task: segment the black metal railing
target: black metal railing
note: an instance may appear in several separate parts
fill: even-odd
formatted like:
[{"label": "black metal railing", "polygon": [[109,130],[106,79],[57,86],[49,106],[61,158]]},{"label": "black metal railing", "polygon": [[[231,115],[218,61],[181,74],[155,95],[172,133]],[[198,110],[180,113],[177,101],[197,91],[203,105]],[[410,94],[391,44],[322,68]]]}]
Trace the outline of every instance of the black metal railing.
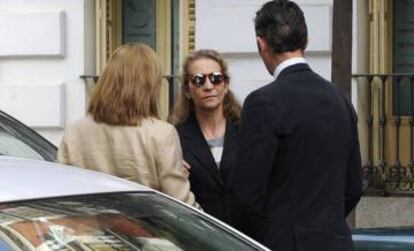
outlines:
[{"label": "black metal railing", "polygon": [[[366,144],[360,147],[365,147],[366,156],[365,156],[366,161],[363,166],[364,184],[364,190],[367,195],[395,195],[414,196],[414,158],[413,154],[414,150],[414,109],[413,105],[414,95],[414,74],[357,74],[352,77],[357,80],[359,87],[364,84],[366,93],[366,104],[363,110],[365,121],[362,121],[366,134]],[[408,133],[409,143],[405,144],[406,140],[402,142],[402,135],[406,136]]]}]

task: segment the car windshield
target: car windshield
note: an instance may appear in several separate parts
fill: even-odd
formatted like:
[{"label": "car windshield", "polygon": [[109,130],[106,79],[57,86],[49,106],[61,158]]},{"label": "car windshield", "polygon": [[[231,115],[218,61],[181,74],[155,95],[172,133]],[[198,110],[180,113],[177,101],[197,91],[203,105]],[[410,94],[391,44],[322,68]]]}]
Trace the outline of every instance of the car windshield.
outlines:
[{"label": "car windshield", "polygon": [[12,203],[0,204],[0,250],[166,250],[170,251],[181,250],[261,250],[257,247],[204,216],[158,194],[146,192],[140,193],[121,193],[71,197]]}]

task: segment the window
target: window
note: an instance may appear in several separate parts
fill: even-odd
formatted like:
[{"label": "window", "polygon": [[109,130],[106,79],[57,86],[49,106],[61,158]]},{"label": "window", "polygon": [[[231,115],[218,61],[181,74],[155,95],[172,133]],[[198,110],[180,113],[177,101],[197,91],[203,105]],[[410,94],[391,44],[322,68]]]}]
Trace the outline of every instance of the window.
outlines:
[{"label": "window", "polygon": [[135,42],[140,42],[151,46],[158,54],[163,64],[166,80],[161,89],[161,114],[164,118],[167,116],[169,108],[172,106],[174,97],[179,87],[178,78],[180,62],[183,58],[194,45],[194,22],[189,19],[194,16],[194,0],[96,0],[97,12],[97,70],[98,76],[112,52],[119,46],[124,43]]},{"label": "window", "polygon": [[22,141],[15,137],[5,131],[0,130],[0,155],[19,157],[33,159],[43,160],[43,157],[36,151],[31,147]]},{"label": "window", "polygon": [[0,112],[0,155],[42,160],[53,161],[56,159],[57,150],[55,146],[54,146],[34,131],[32,130],[13,118],[2,112]]},{"label": "window", "polygon": [[22,202],[0,204],[0,250],[169,250],[173,251],[188,250],[221,250],[225,251],[248,250],[261,250],[261,249],[225,228],[198,213],[159,195],[150,193],[125,193],[121,194],[105,194],[60,198]]},{"label": "window", "polygon": [[[393,3],[393,11],[394,9],[393,21],[393,72],[401,74],[414,74],[414,16],[412,15],[414,12],[414,0],[395,0]],[[393,113],[396,115],[400,115],[409,116],[414,114],[414,87],[413,89],[414,82],[414,78],[406,76],[408,77],[402,77],[394,86],[393,90],[396,94],[397,99],[394,102],[393,107],[394,105]]]}]

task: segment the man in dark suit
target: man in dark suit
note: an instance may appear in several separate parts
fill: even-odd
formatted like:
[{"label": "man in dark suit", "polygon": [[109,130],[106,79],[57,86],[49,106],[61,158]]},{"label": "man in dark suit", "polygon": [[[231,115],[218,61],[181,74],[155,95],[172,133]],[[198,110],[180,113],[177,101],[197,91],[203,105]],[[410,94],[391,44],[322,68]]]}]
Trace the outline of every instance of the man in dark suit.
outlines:
[{"label": "man in dark suit", "polygon": [[230,188],[232,192],[232,225],[271,248],[277,250],[352,250],[352,238],[345,218],[356,205],[362,193],[361,165],[357,125],[357,119],[352,104],[345,98],[337,87],[312,71],[303,57],[304,51],[307,44],[307,28],[303,13],[295,2],[284,0],[274,0],[264,4],[257,14],[255,20],[255,28],[260,55],[269,73],[275,77],[274,81],[250,94],[245,101],[242,114],[240,129],[240,142],[237,162],[230,179]]}]

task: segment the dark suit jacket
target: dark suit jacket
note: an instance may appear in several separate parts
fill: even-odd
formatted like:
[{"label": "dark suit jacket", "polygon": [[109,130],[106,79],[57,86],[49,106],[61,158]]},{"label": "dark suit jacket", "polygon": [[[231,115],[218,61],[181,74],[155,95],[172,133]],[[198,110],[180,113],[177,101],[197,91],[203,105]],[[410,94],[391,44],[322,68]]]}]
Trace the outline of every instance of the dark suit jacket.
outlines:
[{"label": "dark suit jacket", "polygon": [[312,71],[307,64],[296,64],[283,70],[275,81],[251,93],[245,100],[240,125],[240,143],[237,158],[237,171],[232,173],[229,186],[232,192],[232,222],[235,227],[275,250],[352,250],[352,243],[349,229],[346,224],[345,217],[356,205],[360,198],[362,190],[361,165],[356,116],[351,103],[345,98],[337,87]]},{"label": "dark suit jacket", "polygon": [[218,169],[207,143],[203,135],[196,119],[192,114],[184,123],[177,126],[177,130],[179,135],[183,152],[184,160],[188,162],[191,167],[189,179],[191,184],[191,191],[196,195],[196,200],[200,205],[204,211],[225,222],[229,222],[228,184],[230,171],[233,167],[235,163],[236,148],[237,146],[236,139],[238,132],[238,128],[237,124],[231,122],[227,122],[224,143],[223,153],[221,161],[220,168]]}]

